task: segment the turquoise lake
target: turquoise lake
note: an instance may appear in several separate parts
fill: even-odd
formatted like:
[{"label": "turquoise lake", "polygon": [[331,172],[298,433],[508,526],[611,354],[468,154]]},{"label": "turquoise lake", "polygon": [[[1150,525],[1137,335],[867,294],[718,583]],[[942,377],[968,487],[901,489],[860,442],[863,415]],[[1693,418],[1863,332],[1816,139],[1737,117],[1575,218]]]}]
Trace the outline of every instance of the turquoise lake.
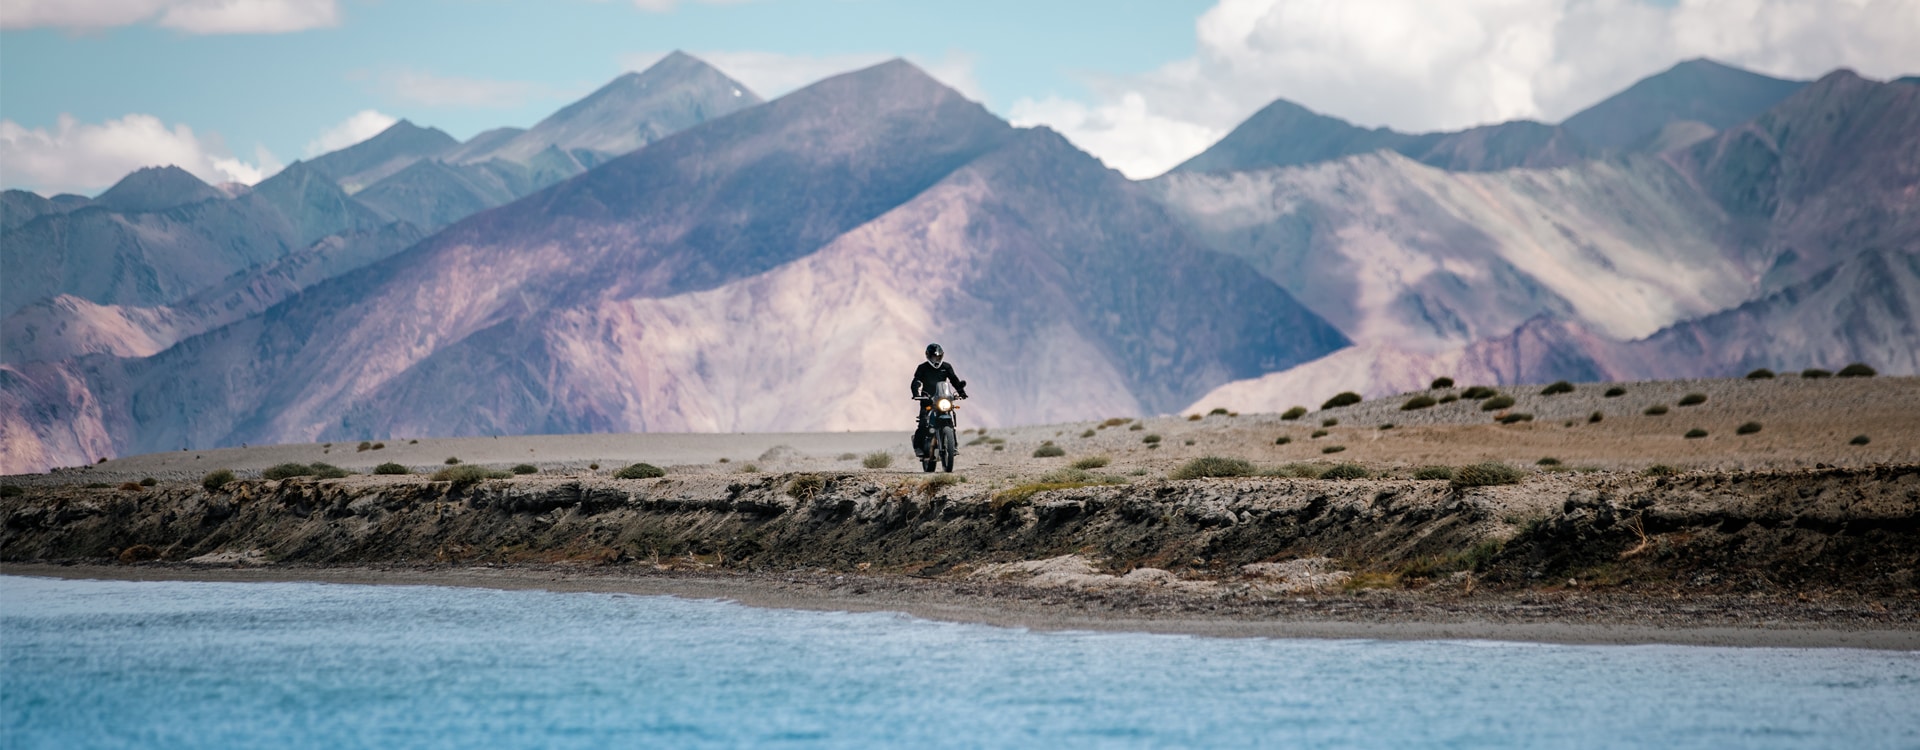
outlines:
[{"label": "turquoise lake", "polygon": [[336,584],[78,581],[0,575],[0,712],[9,748],[666,747],[1781,747],[1920,748],[1920,653],[1829,649],[1748,649],[1668,646],[1573,646],[1470,641],[1417,642],[1205,638],[1146,634],[1045,632],[929,621],[901,615],[756,609],[727,602],[609,594]]}]

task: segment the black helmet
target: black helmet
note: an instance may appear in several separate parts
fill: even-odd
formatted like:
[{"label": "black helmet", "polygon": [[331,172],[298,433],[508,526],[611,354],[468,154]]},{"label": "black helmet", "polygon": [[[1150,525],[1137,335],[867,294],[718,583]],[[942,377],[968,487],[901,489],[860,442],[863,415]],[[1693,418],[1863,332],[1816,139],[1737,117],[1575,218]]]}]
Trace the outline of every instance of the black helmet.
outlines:
[{"label": "black helmet", "polygon": [[943,358],[944,354],[943,348],[938,343],[928,344],[925,351],[927,360],[935,364],[939,364]]}]

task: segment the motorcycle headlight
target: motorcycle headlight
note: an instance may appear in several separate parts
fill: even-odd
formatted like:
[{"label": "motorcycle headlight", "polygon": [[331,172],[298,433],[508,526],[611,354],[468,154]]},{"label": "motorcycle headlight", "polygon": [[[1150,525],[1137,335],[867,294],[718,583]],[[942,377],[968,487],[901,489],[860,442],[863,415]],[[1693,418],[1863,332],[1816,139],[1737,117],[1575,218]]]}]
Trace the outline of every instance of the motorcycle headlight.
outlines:
[{"label": "motorcycle headlight", "polygon": [[951,400],[944,398],[942,398],[937,401],[937,408],[942,412],[947,412],[951,410],[953,405]]}]

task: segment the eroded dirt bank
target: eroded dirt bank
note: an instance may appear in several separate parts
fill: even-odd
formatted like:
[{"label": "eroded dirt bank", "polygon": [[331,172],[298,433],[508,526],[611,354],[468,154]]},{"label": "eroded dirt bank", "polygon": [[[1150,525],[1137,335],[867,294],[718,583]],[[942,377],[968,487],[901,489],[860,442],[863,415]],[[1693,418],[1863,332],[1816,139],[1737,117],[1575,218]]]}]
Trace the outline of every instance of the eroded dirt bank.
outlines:
[{"label": "eroded dirt bank", "polygon": [[1896,604],[1914,601],[1920,558],[1920,466],[1772,473],[1698,473],[1669,477],[1598,473],[1537,476],[1512,486],[1456,488],[1443,481],[1266,479],[1160,480],[1021,493],[868,474],[690,476],[640,480],[534,476],[461,486],[417,477],[359,476],[336,480],[237,481],[218,492],[178,483],[134,490],[38,487],[0,501],[0,559],[10,562],[159,563],[289,566],[548,564],[635,569],[829,574],[1006,583],[1042,589],[1177,595],[1211,601],[1375,589],[1402,591],[1528,591],[1576,589],[1622,593],[1795,596],[1840,594]]}]

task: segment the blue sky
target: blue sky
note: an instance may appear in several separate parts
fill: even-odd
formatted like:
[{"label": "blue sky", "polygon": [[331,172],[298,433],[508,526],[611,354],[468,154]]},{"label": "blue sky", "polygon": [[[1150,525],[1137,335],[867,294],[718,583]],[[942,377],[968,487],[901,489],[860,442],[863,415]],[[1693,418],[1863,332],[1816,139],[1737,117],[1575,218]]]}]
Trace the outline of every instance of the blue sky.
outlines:
[{"label": "blue sky", "polygon": [[207,178],[258,179],[286,162],[365,136],[398,116],[463,137],[500,125],[526,126],[611,79],[677,48],[700,56],[767,95],[890,57],[906,57],[1019,125],[1047,124],[1132,177],[1150,176],[1201,150],[1258,107],[1280,96],[1365,124],[1416,130],[1462,127],[1518,117],[1556,120],[1682,58],[1709,56],[1776,75],[1811,78],[1842,64],[1882,78],[1920,69],[1920,0],[1833,0],[1821,14],[1806,14],[1800,0],[1258,0],[970,0],[964,3],[838,0],[7,0],[0,22],[0,184],[38,190],[95,193],[142,161],[173,160]]}]

